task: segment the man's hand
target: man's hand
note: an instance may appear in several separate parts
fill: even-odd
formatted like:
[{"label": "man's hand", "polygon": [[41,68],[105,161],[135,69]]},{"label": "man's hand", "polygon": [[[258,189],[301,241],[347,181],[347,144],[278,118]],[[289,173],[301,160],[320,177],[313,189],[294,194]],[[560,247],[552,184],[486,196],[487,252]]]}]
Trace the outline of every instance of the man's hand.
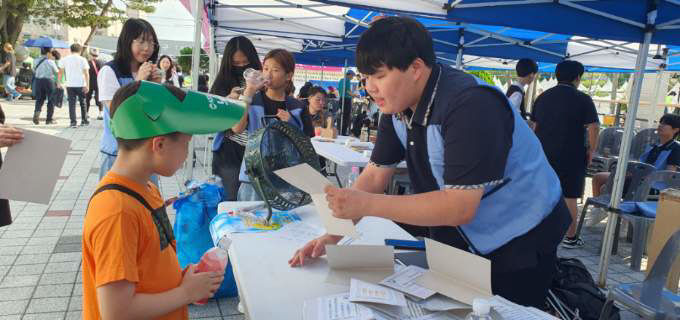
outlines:
[{"label": "man's hand", "polygon": [[296,251],[294,255],[288,262],[291,267],[303,266],[306,258],[316,258],[321,256],[325,254],[325,244],[336,244],[343,238],[341,236],[326,234],[322,236],[309,242],[303,247]]},{"label": "man's hand", "polygon": [[22,141],[24,137],[23,132],[13,127],[5,126],[0,126],[0,147],[9,147],[14,145]]},{"label": "man's hand", "polygon": [[354,189],[343,188],[339,188],[332,186],[326,186],[324,190],[326,194],[326,200],[327,198],[329,208],[333,211],[333,215],[338,218],[344,219],[359,220],[365,215],[372,194]]},{"label": "man's hand", "polygon": [[88,86],[84,86],[82,90],[84,94],[87,94],[89,92],[89,88]]}]

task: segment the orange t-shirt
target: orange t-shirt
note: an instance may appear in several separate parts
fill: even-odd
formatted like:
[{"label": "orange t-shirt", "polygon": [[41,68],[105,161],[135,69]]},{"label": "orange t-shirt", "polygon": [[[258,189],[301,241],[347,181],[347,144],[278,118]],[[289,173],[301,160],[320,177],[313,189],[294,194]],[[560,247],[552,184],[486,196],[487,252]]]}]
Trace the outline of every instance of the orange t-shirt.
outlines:
[{"label": "orange t-shirt", "polygon": [[[129,195],[117,190],[106,190],[94,197],[89,205],[84,224],[83,237],[83,319],[101,319],[98,307],[97,288],[115,281],[126,280],[136,284],[136,292],[149,294],[165,292],[181,285],[182,273],[174,247],[174,242],[161,251],[159,234],[155,226],[150,211],[136,199]],[[160,208],[164,202],[157,188],[151,183],[145,186],[127,178],[109,171],[97,188],[107,184],[120,184],[138,193],[154,208]],[[157,319],[188,319],[188,307],[184,306]]]}]

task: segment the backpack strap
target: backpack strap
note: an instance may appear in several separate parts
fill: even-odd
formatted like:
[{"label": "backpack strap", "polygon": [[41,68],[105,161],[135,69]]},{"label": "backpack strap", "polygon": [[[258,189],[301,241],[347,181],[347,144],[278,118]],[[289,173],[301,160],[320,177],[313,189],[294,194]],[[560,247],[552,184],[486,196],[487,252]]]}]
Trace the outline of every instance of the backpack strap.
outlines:
[{"label": "backpack strap", "polygon": [[[90,198],[90,203],[94,197],[100,193],[104,191],[111,190],[115,190],[126,194],[134,198],[143,205],[151,212],[153,213],[154,210],[150,204],[138,193],[125,186],[117,184],[107,184],[97,189]],[[89,209],[89,202],[88,207]]]}]

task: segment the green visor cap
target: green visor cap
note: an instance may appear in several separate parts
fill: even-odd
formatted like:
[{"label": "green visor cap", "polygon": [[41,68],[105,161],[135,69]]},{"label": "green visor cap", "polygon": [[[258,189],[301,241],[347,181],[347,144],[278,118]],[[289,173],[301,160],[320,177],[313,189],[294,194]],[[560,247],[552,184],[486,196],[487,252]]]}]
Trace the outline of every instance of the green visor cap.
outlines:
[{"label": "green visor cap", "polygon": [[177,97],[164,86],[153,82],[142,81],[137,93],[129,97],[118,106],[110,123],[111,132],[116,138],[125,139],[144,139],[176,132],[188,134],[209,134],[228,129],[240,121],[246,109],[245,103],[226,100],[219,97],[191,90],[187,91],[184,101],[180,101]]}]

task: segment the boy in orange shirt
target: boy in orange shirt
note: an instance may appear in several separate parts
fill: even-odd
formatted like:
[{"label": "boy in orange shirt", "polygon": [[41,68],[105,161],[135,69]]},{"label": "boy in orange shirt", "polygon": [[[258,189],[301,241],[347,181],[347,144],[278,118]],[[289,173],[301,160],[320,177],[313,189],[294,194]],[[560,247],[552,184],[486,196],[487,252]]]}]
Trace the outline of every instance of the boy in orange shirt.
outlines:
[{"label": "boy in orange shirt", "polygon": [[186,158],[192,134],[205,134],[228,129],[240,120],[245,110],[243,105],[227,103],[193,91],[185,92],[177,88],[144,81],[138,81],[120,88],[111,101],[111,129],[118,142],[119,153],[112,168],[101,181],[90,201],[83,230],[83,319],[188,319],[188,304],[207,298],[211,298],[223,280],[223,272],[209,272],[197,273],[193,264],[182,272],[178,262],[173,232],[160,191],[148,180],[152,174],[171,176],[179,169]]}]

